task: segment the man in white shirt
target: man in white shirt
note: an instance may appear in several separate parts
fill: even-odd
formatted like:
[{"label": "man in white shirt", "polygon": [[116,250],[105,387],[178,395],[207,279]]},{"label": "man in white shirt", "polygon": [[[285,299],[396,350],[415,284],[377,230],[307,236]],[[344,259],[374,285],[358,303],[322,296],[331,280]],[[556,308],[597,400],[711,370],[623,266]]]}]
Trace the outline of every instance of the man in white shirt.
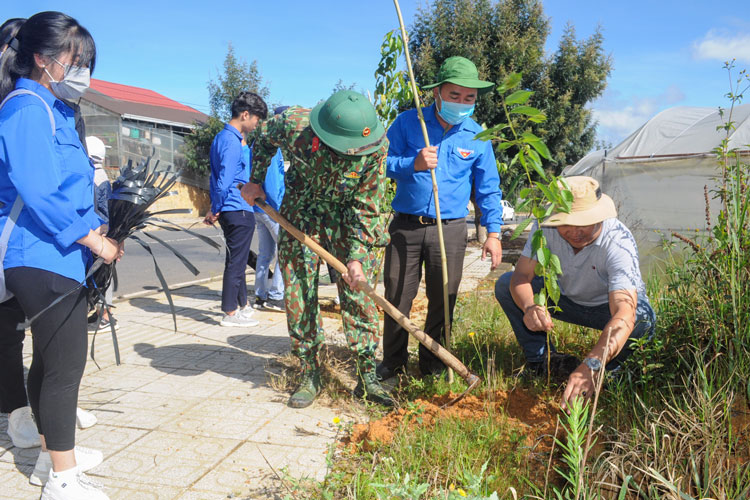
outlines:
[{"label": "man in white shirt", "polygon": [[[543,279],[535,275],[536,258],[532,254],[532,239],[528,240],[514,271],[501,276],[496,283],[495,295],[508,318],[526,357],[526,370],[542,375],[549,370],[554,374],[569,376],[562,406],[579,395],[589,399],[593,395],[595,378],[600,369],[615,370],[633,351],[626,345],[628,340],[652,336],[655,323],[655,314],[649,303],[640,271],[636,243],[630,231],[620,222],[612,199],[601,193],[598,181],[588,176],[566,178],[574,197],[571,213],[555,213],[541,224],[549,250],[559,258],[563,274],[557,279],[561,290],[558,312],[534,303],[534,296],[543,286]],[[574,356],[557,353],[553,345],[547,341],[547,335],[553,328],[553,319],[602,330],[599,340],[581,364]],[[550,363],[548,368],[548,344]]]}]

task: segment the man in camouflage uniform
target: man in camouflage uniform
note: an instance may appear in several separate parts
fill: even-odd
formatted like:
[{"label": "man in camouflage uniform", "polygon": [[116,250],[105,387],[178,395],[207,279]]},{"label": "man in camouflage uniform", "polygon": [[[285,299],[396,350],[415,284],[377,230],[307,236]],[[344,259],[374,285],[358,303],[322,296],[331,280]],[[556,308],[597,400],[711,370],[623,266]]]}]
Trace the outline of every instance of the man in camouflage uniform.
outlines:
[{"label": "man in camouflage uniform", "polygon": [[[384,197],[387,142],[384,128],[370,102],[363,95],[350,91],[340,91],[311,110],[294,106],[264,123],[257,131],[253,151],[253,168],[250,182],[243,187],[241,196],[252,205],[257,197],[265,197],[261,185],[272,157],[279,147],[290,165],[285,178],[287,192],[279,212],[299,229],[317,241],[347,266],[346,287],[340,280],[338,284],[343,323],[347,341],[357,356],[358,383],[354,395],[391,406],[393,402],[376,378],[374,355],[379,339],[378,311],[373,301],[358,289],[358,283],[366,281],[372,283],[378,264],[373,248],[387,244],[388,238],[380,212]],[[318,302],[318,289],[320,257],[285,231],[279,235],[279,259],[285,285],[285,303],[293,353],[300,358],[303,368],[302,382],[289,401],[290,406],[300,408],[310,405],[321,389],[318,350],[324,338]]]}]

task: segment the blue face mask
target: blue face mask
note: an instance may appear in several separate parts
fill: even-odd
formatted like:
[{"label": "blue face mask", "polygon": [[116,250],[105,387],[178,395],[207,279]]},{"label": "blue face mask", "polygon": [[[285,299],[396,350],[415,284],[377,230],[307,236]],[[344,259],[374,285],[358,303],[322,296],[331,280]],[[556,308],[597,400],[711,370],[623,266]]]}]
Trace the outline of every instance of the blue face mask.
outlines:
[{"label": "blue face mask", "polygon": [[438,96],[441,102],[441,107],[438,113],[445,122],[451,125],[455,125],[459,124],[472,115],[475,108],[475,104],[465,104],[447,101],[444,101],[438,91]]}]

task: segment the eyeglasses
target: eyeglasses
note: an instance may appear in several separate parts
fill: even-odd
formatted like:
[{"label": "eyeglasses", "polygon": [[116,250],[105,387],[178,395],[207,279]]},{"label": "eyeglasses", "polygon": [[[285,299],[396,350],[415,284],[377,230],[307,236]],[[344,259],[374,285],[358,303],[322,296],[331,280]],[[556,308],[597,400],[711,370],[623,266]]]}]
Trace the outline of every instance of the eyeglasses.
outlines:
[{"label": "eyeglasses", "polygon": [[66,77],[73,68],[77,68],[80,66],[76,66],[72,64],[66,64],[62,63],[59,61],[54,57],[52,57],[52,60],[63,68],[64,72],[64,77],[65,75]]}]

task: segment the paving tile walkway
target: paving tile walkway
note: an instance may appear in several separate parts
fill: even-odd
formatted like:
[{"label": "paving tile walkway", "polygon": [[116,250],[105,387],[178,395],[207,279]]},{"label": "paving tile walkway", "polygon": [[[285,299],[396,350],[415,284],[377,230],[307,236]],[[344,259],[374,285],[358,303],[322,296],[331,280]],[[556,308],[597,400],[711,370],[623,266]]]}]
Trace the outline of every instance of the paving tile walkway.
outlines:
[{"label": "paving tile walkway", "polygon": [[[96,414],[99,424],[77,432],[77,444],[102,450],[106,460],[89,474],[102,484],[112,499],[143,500],[214,500],[230,498],[255,499],[284,498],[277,474],[322,479],[326,473],[326,452],[336,438],[337,429],[332,420],[342,412],[317,403],[303,411],[286,407],[288,394],[272,388],[269,375],[281,369],[271,361],[290,350],[284,314],[258,311],[259,327],[251,329],[219,327],[219,281],[185,287],[173,292],[177,316],[177,333],[163,293],[125,300],[116,304],[122,364],[116,366],[108,331],[96,335],[95,352],[96,364],[89,359],[82,382],[78,405]],[[0,416],[0,499],[38,499],[40,490],[27,482],[40,449],[16,449],[6,435],[7,416]],[[463,290],[488,273],[490,264],[479,261],[479,248],[471,248],[466,255]],[[31,338],[25,342],[25,364],[30,364]],[[345,419],[363,418],[353,410]],[[336,292],[330,286],[321,293],[331,296]],[[329,327],[341,329],[335,320]]]}]

